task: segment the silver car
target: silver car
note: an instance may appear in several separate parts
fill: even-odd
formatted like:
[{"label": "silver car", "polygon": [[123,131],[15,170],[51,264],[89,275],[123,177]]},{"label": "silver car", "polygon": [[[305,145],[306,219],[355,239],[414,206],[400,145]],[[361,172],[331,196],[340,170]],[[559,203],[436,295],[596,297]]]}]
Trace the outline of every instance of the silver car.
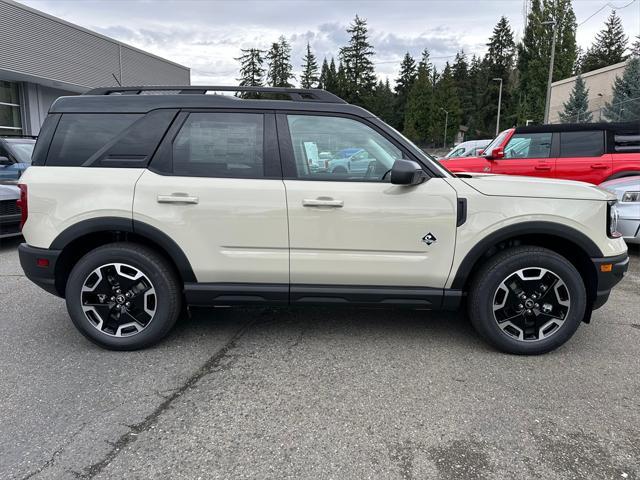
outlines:
[{"label": "silver car", "polygon": [[627,243],[640,244],[640,176],[631,176],[603,182],[600,187],[613,193],[618,197],[618,211],[619,215],[618,226],[618,231],[622,233],[624,238]]}]

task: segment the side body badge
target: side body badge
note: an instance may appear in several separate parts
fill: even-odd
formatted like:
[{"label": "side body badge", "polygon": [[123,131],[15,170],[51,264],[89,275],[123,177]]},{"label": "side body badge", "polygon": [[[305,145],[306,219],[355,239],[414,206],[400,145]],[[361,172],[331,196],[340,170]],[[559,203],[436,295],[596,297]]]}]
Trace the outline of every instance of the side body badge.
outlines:
[{"label": "side body badge", "polygon": [[429,246],[436,242],[437,240],[435,236],[430,232],[423,237],[422,236],[422,241],[427,245]]}]

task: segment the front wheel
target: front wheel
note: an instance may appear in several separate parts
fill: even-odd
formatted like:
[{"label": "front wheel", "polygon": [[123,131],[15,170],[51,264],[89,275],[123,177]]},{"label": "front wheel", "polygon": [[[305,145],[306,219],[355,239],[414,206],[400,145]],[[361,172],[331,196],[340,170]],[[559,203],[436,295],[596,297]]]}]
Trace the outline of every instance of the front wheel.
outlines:
[{"label": "front wheel", "polygon": [[562,256],[546,248],[522,246],[506,250],[489,259],[476,276],[471,287],[468,304],[470,319],[476,330],[490,343],[502,351],[517,354],[539,354],[548,352],[562,345],[574,334],[584,317],[587,299],[585,287],[581,276],[574,266]]},{"label": "front wheel", "polygon": [[168,333],[175,323],[180,312],[181,296],[175,273],[165,259],[153,250],[141,245],[123,242],[105,245],[89,252],[75,265],[68,279],[65,292],[67,308],[72,321],[79,331],[96,344],[112,350],[132,350],[144,348],[156,343]]}]

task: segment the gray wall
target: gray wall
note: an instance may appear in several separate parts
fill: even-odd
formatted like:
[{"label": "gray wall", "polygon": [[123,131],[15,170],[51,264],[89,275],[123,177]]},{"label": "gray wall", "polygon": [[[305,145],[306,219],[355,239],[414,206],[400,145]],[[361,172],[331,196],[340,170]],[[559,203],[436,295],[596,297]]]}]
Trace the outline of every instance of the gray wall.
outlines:
[{"label": "gray wall", "polygon": [[124,85],[188,85],[190,81],[190,72],[188,68],[160,58],[120,43],[109,38],[82,28],[9,0],[0,0],[0,77],[3,70],[33,77],[37,77],[80,87],[117,86],[114,76]]},{"label": "gray wall", "polygon": [[58,97],[72,95],[76,93],[44,86],[32,83],[22,83],[22,108],[24,113],[23,118],[23,130],[25,134],[37,135],[51,105]]}]

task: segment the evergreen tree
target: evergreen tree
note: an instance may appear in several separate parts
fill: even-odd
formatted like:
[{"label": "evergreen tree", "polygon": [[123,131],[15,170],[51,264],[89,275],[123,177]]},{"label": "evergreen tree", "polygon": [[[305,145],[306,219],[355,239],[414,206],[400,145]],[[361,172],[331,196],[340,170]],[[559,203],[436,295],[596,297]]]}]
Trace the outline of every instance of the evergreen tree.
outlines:
[{"label": "evergreen tree", "polygon": [[290,60],[291,56],[291,47],[284,36],[280,36],[278,42],[273,43],[271,48],[267,54],[267,59],[269,63],[269,67],[267,73],[267,84],[274,87],[292,87],[290,80],[295,78],[292,72],[293,68]]},{"label": "evergreen tree", "polygon": [[342,94],[340,85],[341,81],[338,76],[338,74],[334,58],[332,56],[329,66],[329,73],[328,77],[329,81],[327,85],[327,89],[333,93],[340,95]]},{"label": "evergreen tree", "polygon": [[[239,86],[263,86],[264,69],[263,65],[264,61],[262,56],[264,51],[254,48],[249,49],[242,49],[241,51],[242,55],[235,59],[240,62],[240,78],[237,79]],[[259,95],[255,93],[248,92],[246,93],[241,93],[237,96],[244,98],[257,98]]]},{"label": "evergreen tree", "polygon": [[327,87],[327,84],[329,80],[329,68],[328,63],[326,57],[325,57],[323,61],[319,78],[319,85],[318,87],[322,89],[329,90]]},{"label": "evergreen tree", "polygon": [[544,113],[546,90],[554,27],[550,25],[543,25],[542,21],[552,21],[556,23],[556,47],[553,74],[553,80],[565,78],[573,73],[577,57],[577,48],[575,34],[577,26],[571,0],[532,0],[530,12],[528,16],[523,38],[518,47],[517,69],[519,74],[517,90],[518,94],[517,117],[517,123],[523,123],[529,119],[536,121],[542,121]]},{"label": "evergreen tree", "polygon": [[365,98],[371,96],[374,88],[376,84],[376,80],[372,58],[374,54],[374,50],[367,37],[367,27],[366,20],[360,18],[356,15],[353,23],[347,28],[347,32],[351,35],[348,45],[340,49],[339,55],[344,71],[344,91],[345,99],[351,103],[361,104]]},{"label": "evergreen tree", "polygon": [[[312,53],[311,48],[309,43],[307,43],[307,48],[305,56],[303,59],[303,71],[300,79],[302,88],[316,88],[319,81],[317,60],[314,54]],[[326,59],[325,62],[326,65]]]},{"label": "evergreen tree", "polygon": [[617,77],[614,83],[613,90],[613,95],[611,103],[607,103],[604,110],[605,117],[611,121],[640,121],[640,58],[634,57],[629,59],[622,77]]},{"label": "evergreen tree", "polygon": [[[436,85],[433,102],[433,115],[431,127],[431,140],[438,146],[444,143],[448,146],[452,144],[460,124],[460,116],[461,112],[458,94],[449,63],[447,62],[443,71]],[[444,138],[445,128],[445,120],[447,124],[446,131],[446,139]]]},{"label": "evergreen tree", "polygon": [[[349,89],[350,85],[348,83],[346,70],[344,65],[342,61],[339,61],[338,68],[335,77],[335,91],[337,95],[346,100],[348,99],[350,94]],[[330,65],[330,71],[331,68],[335,69],[335,64],[332,58],[332,62]]]},{"label": "evergreen tree", "polygon": [[592,121],[592,115],[588,108],[588,100],[589,92],[581,75],[578,75],[568,101],[564,103],[564,110],[558,114],[562,123],[588,123]]},{"label": "evergreen tree", "polygon": [[583,60],[583,73],[624,61],[624,53],[627,47],[628,38],[624,33],[622,23],[614,9],[608,18],[603,29],[597,34],[594,42],[591,47],[587,51]]},{"label": "evergreen tree", "polygon": [[370,111],[386,122],[390,122],[394,115],[394,95],[391,89],[388,78],[385,82],[379,81],[374,90],[373,96],[368,106]]},{"label": "evergreen tree", "polygon": [[400,67],[399,77],[396,80],[395,93],[396,91],[396,103],[395,114],[392,123],[398,130],[403,131],[404,121],[404,114],[410,90],[417,77],[417,67],[415,61],[407,51],[404,57]]},{"label": "evergreen tree", "polygon": [[474,101],[472,85],[469,68],[469,64],[467,62],[467,58],[463,50],[462,50],[456,54],[452,69],[454,81],[460,98],[461,110],[461,122],[466,125],[468,125],[474,110]]},{"label": "evergreen tree", "polygon": [[482,131],[494,133],[497,117],[498,101],[500,93],[500,82],[493,80],[497,78],[502,79],[501,118],[503,122],[509,120],[509,115],[504,115],[504,113],[513,111],[511,96],[511,81],[514,64],[515,50],[515,44],[512,31],[507,19],[503,16],[494,28],[493,33],[487,44],[488,51],[483,61],[482,67],[485,71],[483,77],[486,82],[483,96],[478,109],[477,118],[478,122],[476,127],[480,126]]},{"label": "evergreen tree", "polygon": [[407,101],[405,110],[404,127],[404,134],[409,138],[418,144],[425,145],[429,142],[432,122],[433,106],[433,90],[431,66],[428,52],[425,48],[417,69],[417,77],[410,90]]}]

